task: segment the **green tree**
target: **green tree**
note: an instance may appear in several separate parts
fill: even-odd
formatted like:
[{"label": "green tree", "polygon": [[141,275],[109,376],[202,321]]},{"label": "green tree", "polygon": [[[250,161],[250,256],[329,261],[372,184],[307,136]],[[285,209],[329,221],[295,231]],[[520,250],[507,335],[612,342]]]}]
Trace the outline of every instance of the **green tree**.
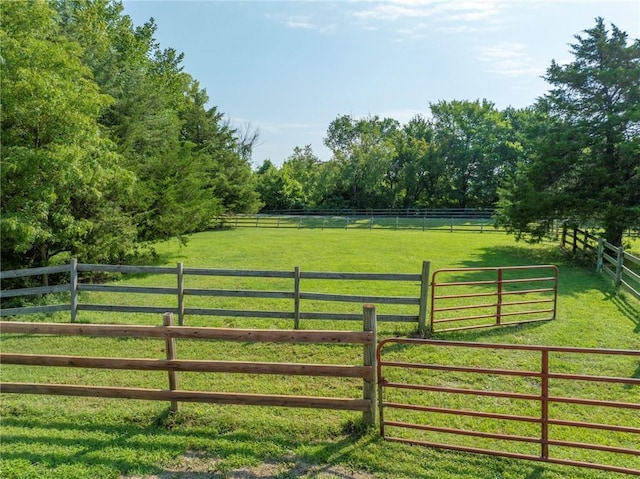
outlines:
[{"label": "green tree", "polygon": [[209,98],[206,92],[182,67],[183,55],[172,48],[160,49],[154,37],[157,27],[152,19],[136,28],[119,1],[101,0],[78,0],[70,3],[62,0],[56,4],[66,33],[85,47],[84,61],[92,70],[102,89],[114,97],[114,102],[100,119],[126,161],[126,166],[138,179],[135,201],[127,206],[137,221],[140,240],[149,241],[187,234],[207,227],[211,218],[224,211],[245,212],[258,210],[258,202],[251,176],[250,159],[252,142],[230,127],[215,107],[207,109]]},{"label": "green tree", "polygon": [[502,180],[513,168],[516,160],[517,146],[509,141],[510,127],[503,114],[495,109],[494,104],[486,100],[466,101],[439,102],[430,106],[433,118],[434,138],[438,153],[445,166],[445,175],[449,182],[450,190],[448,194],[450,204],[441,206],[453,206],[463,208],[485,208],[494,206],[498,198],[497,188]]},{"label": "green tree", "polygon": [[2,50],[0,76],[2,93],[1,198],[2,268],[9,268],[48,265],[52,257],[61,252],[69,252],[83,259],[100,260],[121,256],[130,247],[135,236],[135,226],[121,208],[133,186],[133,176],[121,168],[121,158],[113,151],[111,143],[104,136],[97,119],[113,99],[101,93],[90,72],[81,62],[83,52],[78,43],[68,39],[60,32],[52,8],[46,2],[5,2],[2,7],[3,20],[0,35]]},{"label": "green tree", "polygon": [[416,116],[403,126],[396,138],[395,143],[396,156],[393,161],[393,168],[397,177],[399,191],[396,197],[394,206],[406,208],[436,207],[444,202],[444,162],[442,155],[438,155],[436,146],[433,140],[433,129],[431,123],[421,116]]},{"label": "green tree", "polygon": [[295,146],[292,154],[284,162],[281,169],[283,176],[289,180],[297,182],[300,186],[299,198],[297,200],[299,207],[306,208],[311,208],[316,207],[322,202],[321,177],[321,163],[319,159],[313,152],[310,144],[302,148]]},{"label": "green tree", "polygon": [[538,102],[537,109],[549,118],[543,133],[544,141],[536,141],[536,153],[529,164],[523,165],[501,194],[500,222],[520,237],[539,239],[550,229],[553,220],[564,219],[576,224],[599,224],[604,227],[606,239],[616,245],[621,245],[624,229],[640,225],[640,39],[628,44],[626,34],[613,25],[608,32],[602,18],[597,18],[595,27],[575,36],[576,42],[570,46],[574,60],[564,66],[552,61],[545,78],[554,87]]},{"label": "green tree", "polygon": [[340,179],[336,184],[334,196],[341,198],[346,202],[346,206],[357,208],[387,208],[393,203],[393,184],[389,175],[395,153],[393,138],[399,127],[398,121],[388,118],[381,119],[377,116],[356,120],[346,115],[337,118],[330,124],[324,141],[326,146],[332,150],[334,163],[341,169]]},{"label": "green tree", "polygon": [[303,207],[303,198],[302,185],[297,181],[293,179],[289,176],[281,169],[276,168],[270,160],[265,160],[256,173],[257,179],[257,190],[263,205],[263,211],[273,211],[295,209]]}]

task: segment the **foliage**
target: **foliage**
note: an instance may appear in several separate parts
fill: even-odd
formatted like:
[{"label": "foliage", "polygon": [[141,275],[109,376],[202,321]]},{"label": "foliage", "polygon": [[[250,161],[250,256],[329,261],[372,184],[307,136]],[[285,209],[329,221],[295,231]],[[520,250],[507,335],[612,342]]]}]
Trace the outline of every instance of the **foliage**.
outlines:
[{"label": "foliage", "polygon": [[223,212],[256,212],[260,204],[252,178],[250,160],[258,132],[240,132],[230,127],[216,107],[208,107],[209,98],[198,82],[182,69],[183,55],[171,48],[161,49],[154,38],[156,26],[152,20],[136,28],[117,0],[46,1],[3,2],[1,77],[2,85],[2,269],[49,265],[59,253],[76,255],[82,261],[117,262],[139,250],[146,242],[184,235],[207,228],[212,217]]},{"label": "foliage", "polygon": [[565,66],[553,61],[547,72],[546,79],[554,88],[537,104],[537,113],[545,118],[538,141],[534,141],[535,151],[526,164],[522,164],[502,193],[500,222],[519,235],[537,239],[547,232],[552,220],[563,218],[575,224],[599,223],[604,227],[606,239],[612,244],[621,245],[623,230],[640,226],[640,39],[627,45],[627,35],[614,26],[608,31],[602,18],[598,18],[594,27],[575,37],[577,41],[571,47],[574,60]]},{"label": "foliage", "polygon": [[93,252],[94,257],[108,261],[116,257],[132,243],[135,231],[131,218],[121,207],[129,200],[135,177],[122,167],[122,157],[115,152],[113,145],[105,136],[97,120],[101,112],[113,101],[109,96],[101,93],[90,72],[81,62],[81,46],[60,33],[53,10],[46,3],[9,2],[3,5],[3,21],[1,33],[3,66],[0,71],[2,83],[2,216],[1,220],[3,268],[47,265],[52,257],[64,250],[80,256]]}]

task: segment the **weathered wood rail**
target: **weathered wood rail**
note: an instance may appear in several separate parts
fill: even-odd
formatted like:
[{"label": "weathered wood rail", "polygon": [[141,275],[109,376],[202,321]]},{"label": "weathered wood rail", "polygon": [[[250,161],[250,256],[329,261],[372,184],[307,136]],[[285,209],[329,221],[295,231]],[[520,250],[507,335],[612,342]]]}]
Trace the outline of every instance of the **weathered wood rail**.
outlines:
[{"label": "weathered wood rail", "polygon": [[[84,368],[93,368],[113,370],[168,371],[168,389],[159,389],[81,385],[4,382],[0,383],[1,393],[37,394],[170,401],[172,411],[178,410],[178,402],[197,402],[244,405],[277,406],[300,408],[331,409],[362,412],[365,424],[374,424],[376,413],[376,353],[377,339],[375,306],[365,305],[362,312],[363,331],[316,331],[232,329],[174,326],[172,313],[163,314],[163,326],[41,323],[15,322],[0,322],[2,334],[17,333],[35,335],[47,334],[73,336],[108,337],[164,338],[167,343],[166,359],[95,357],[42,354],[19,354],[2,351],[0,361],[3,365]],[[362,366],[350,365],[201,360],[177,360],[176,339],[312,344],[358,344],[364,347]],[[273,375],[352,378],[363,379],[362,398],[325,397],[179,390],[178,371],[229,373],[234,374],[269,374]]]},{"label": "weathered wood rail", "polygon": [[612,279],[616,287],[622,287],[640,301],[640,258],[625,251],[623,247],[614,246],[603,238],[578,228],[571,229],[564,226],[561,241],[561,246],[571,250],[573,254],[580,254],[582,258],[590,261],[595,264],[596,271],[604,273]]},{"label": "weathered wood rail", "polygon": [[[37,268],[0,272],[0,279],[34,276],[64,272],[69,273],[69,283],[53,286],[1,290],[0,297],[6,298],[38,295],[59,292],[69,292],[70,303],[43,306],[4,308],[0,310],[0,316],[6,316],[61,311],[70,311],[71,321],[76,322],[79,311],[161,314],[165,312],[171,312],[177,315],[179,324],[183,326],[188,315],[205,316],[287,319],[292,320],[295,330],[299,328],[301,320],[327,320],[362,321],[359,313],[303,311],[304,302],[345,303],[371,303],[379,305],[408,305],[415,309],[413,314],[401,313],[378,314],[377,321],[396,322],[416,322],[420,331],[426,331],[427,301],[430,263],[425,260],[420,274],[396,273],[303,272],[298,266],[292,271],[236,270],[201,268],[185,268],[181,262],[174,267],[80,264],[73,258],[69,265],[46,268]],[[304,280],[402,282],[416,284],[416,296],[390,296],[378,294],[358,295],[310,292],[303,290]],[[259,290],[186,288],[184,281],[189,276],[268,278],[290,279],[293,287],[287,291],[265,291]],[[127,286],[112,284],[86,284],[78,280],[81,273],[110,273],[164,275],[176,276],[175,287],[161,287]],[[290,300],[292,308],[286,311],[190,307],[187,303],[189,297],[227,298],[276,299]],[[79,295],[84,292],[94,292],[127,294],[170,295],[175,297],[175,303],[155,306],[116,304],[100,304],[81,302]]]}]

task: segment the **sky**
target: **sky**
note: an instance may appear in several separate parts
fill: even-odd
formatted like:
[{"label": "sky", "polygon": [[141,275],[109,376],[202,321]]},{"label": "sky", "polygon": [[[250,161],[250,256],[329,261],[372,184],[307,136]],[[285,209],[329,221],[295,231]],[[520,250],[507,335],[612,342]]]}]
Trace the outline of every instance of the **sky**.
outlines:
[{"label": "sky", "polygon": [[215,106],[238,129],[259,130],[259,139],[251,160],[255,168],[268,159],[279,166],[293,153],[294,147],[309,145],[322,162],[331,159],[331,152],[322,144],[329,124],[339,116],[350,115],[356,119],[371,116],[390,117],[405,125],[415,115],[429,116],[429,105],[441,101],[488,99],[499,109],[528,107],[551,88],[542,77],[553,60],[563,64],[573,60],[570,44],[585,30],[594,27],[596,16],[626,32],[630,41],[640,38],[640,0],[473,0],[303,1],[123,0],[125,11],[138,26],[153,17],[157,25],[156,38],[162,49],[171,47],[184,54],[183,69],[199,82],[210,98],[209,107]]}]

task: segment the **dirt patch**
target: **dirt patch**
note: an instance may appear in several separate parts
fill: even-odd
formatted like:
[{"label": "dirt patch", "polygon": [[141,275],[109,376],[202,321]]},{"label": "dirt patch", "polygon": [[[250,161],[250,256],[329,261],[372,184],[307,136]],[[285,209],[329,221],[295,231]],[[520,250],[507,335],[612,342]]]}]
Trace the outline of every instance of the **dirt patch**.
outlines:
[{"label": "dirt patch", "polygon": [[256,467],[235,469],[231,471],[216,472],[220,458],[211,457],[195,451],[189,451],[176,461],[176,466],[166,468],[163,472],[155,475],[149,475],[119,476],[119,479],[291,479],[296,478],[319,479],[374,479],[374,476],[368,473],[356,471],[351,471],[341,466],[309,464],[292,458],[286,458],[281,462],[266,462]]}]

